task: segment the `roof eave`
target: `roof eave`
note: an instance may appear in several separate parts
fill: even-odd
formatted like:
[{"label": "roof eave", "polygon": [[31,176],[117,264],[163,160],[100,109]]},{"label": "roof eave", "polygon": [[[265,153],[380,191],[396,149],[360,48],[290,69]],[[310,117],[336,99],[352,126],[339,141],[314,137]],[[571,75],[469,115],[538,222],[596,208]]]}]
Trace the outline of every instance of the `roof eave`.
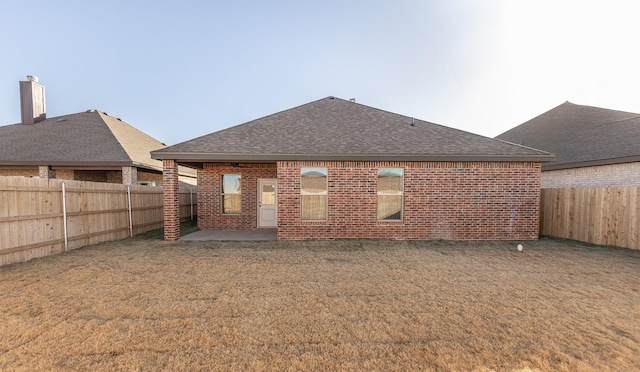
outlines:
[{"label": "roof eave", "polygon": [[50,166],[73,167],[83,167],[83,168],[96,166],[103,167],[112,167],[131,166],[135,165],[131,162],[123,161],[99,162],[101,161],[87,161],[83,162],[73,161],[62,161],[40,160],[32,160],[28,161],[0,161],[0,165],[7,166],[41,166],[46,165]]},{"label": "roof eave", "polygon": [[133,166],[143,169],[153,171],[157,171],[162,172],[162,166],[155,166],[143,163],[135,162],[133,162]]},{"label": "roof eave", "polygon": [[636,162],[640,162],[640,155],[634,156],[622,157],[606,159],[601,159],[588,161],[565,163],[553,164],[547,165],[543,165],[542,170],[545,171],[557,170],[588,167],[595,166],[611,165],[616,164]]},{"label": "roof eave", "polygon": [[175,152],[151,152],[151,158],[159,160],[175,160],[181,163],[186,162],[255,162],[296,161],[480,161],[484,162],[503,161],[546,162],[555,160],[555,156],[550,154],[506,155],[485,155],[463,154],[270,154],[224,153],[197,153]]}]

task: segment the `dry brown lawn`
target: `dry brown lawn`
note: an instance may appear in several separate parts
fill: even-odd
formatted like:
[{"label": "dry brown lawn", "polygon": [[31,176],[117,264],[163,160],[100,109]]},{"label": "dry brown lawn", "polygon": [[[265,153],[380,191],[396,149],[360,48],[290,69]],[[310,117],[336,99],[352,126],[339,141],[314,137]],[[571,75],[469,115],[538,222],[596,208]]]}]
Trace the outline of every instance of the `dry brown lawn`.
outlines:
[{"label": "dry brown lawn", "polygon": [[401,242],[371,241],[288,242],[163,242],[151,235],[98,245],[55,256],[0,268],[0,370],[464,370],[640,370],[640,251],[627,250],[545,239],[525,244],[525,252],[516,252],[515,243]]}]

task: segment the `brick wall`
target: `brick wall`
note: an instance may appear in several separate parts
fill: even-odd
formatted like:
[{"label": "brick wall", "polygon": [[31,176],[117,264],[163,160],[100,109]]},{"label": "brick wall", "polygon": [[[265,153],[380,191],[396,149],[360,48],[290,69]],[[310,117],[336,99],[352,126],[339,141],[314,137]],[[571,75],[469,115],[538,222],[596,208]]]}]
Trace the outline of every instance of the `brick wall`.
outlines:
[{"label": "brick wall", "polygon": [[[276,178],[276,164],[242,164],[237,167],[233,167],[228,163],[205,163],[203,169],[198,172],[198,227],[202,229],[228,229],[237,230],[257,228],[257,183],[259,178]],[[221,197],[221,178],[222,174],[241,174],[241,214],[222,214]]]},{"label": "brick wall", "polygon": [[123,183],[122,175],[122,171],[118,170],[65,170],[72,173],[66,176],[63,170],[56,170],[56,178],[74,179],[74,180],[95,182],[118,183]]},{"label": "brick wall", "polygon": [[[122,183],[122,171],[90,170],[57,169],[51,172],[55,177],[50,178],[85,181],[116,183]],[[162,173],[137,169],[137,182],[146,182],[151,181],[156,182],[156,186],[162,186],[163,180]],[[32,169],[0,169],[0,176],[16,176],[39,177],[39,168]]]},{"label": "brick wall", "polygon": [[164,240],[171,241],[179,240],[180,232],[179,199],[178,169],[175,160],[163,160],[163,203],[164,225]]},{"label": "brick wall", "polygon": [[33,169],[0,169],[0,176],[15,176],[34,177],[38,177],[39,175],[39,171],[38,167]]},{"label": "brick wall", "polygon": [[140,182],[155,182],[157,187],[158,186],[162,186],[163,182],[162,175],[161,173],[155,173],[148,171],[140,169],[138,169],[137,176],[137,181]]},{"label": "brick wall", "polygon": [[613,187],[640,186],[640,162],[628,163],[598,166],[567,169],[560,170],[546,171],[542,172],[542,188],[567,188],[590,187]]},{"label": "brick wall", "polygon": [[107,180],[106,182],[111,183],[118,183],[123,184],[123,175],[121,170],[119,171],[105,171]]},{"label": "brick wall", "polygon": [[55,178],[58,179],[74,180],[75,178],[75,174],[74,170],[68,169],[55,169]]},{"label": "brick wall", "polygon": [[[533,240],[538,238],[538,225],[541,164],[524,162],[278,162],[278,239],[320,239],[343,238],[483,240]],[[300,221],[300,168],[305,166],[328,167],[328,217],[326,221]],[[404,208],[402,221],[377,221],[377,171],[379,167],[404,167]]]}]

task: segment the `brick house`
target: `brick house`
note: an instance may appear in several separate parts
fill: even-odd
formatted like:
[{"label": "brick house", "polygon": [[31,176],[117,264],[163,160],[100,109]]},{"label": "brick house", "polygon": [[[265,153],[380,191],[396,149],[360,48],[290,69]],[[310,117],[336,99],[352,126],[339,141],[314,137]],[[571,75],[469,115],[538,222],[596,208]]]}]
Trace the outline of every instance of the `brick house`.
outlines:
[{"label": "brick house", "polygon": [[165,240],[175,240],[180,236],[176,200],[176,168],[178,164],[198,168],[198,224],[201,229],[248,229],[275,228],[280,240],[352,238],[396,239],[523,240],[537,239],[541,162],[554,159],[549,153],[450,128],[333,97],[322,99],[153,152],[152,158],[162,160],[164,165]]},{"label": "brick house", "polygon": [[[39,84],[36,77],[28,76],[26,81],[20,81],[22,123],[0,126],[0,176],[24,176],[113,183],[162,185],[162,162],[150,158],[149,152],[166,146],[166,145],[121,120],[98,110],[92,110],[50,118],[46,117],[44,86]],[[196,184],[196,173],[193,169],[180,167],[179,181],[189,184]]]},{"label": "brick house", "polygon": [[543,188],[640,186],[640,114],[581,105],[566,102],[496,137],[503,140],[545,150],[556,155],[556,160],[543,164],[541,186]]}]

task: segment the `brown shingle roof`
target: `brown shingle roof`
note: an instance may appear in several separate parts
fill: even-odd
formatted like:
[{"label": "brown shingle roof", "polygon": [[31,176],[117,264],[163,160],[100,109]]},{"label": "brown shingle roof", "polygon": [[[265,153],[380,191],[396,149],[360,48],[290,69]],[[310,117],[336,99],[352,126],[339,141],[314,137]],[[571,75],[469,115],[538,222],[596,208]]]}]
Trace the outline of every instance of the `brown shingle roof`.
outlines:
[{"label": "brown shingle roof", "polygon": [[553,159],[552,155],[545,152],[466,132],[332,97],[319,100],[159,150],[151,152],[154,159],[175,159],[182,162],[223,161],[325,160],[431,160],[435,161],[456,160],[464,161],[485,160],[542,161]]},{"label": "brown shingle roof", "polygon": [[[32,125],[17,124],[0,126],[0,165],[29,166],[35,165],[112,167],[133,166],[162,171],[162,162],[150,158],[150,151],[164,147],[164,144],[121,120],[96,110],[50,118]],[[186,172],[195,175],[193,171]]]},{"label": "brown shingle roof", "polygon": [[557,160],[543,164],[543,170],[549,170],[618,163],[634,161],[640,161],[640,146],[638,140],[640,136],[640,114],[625,112],[575,104],[566,102],[496,137],[503,140],[541,149],[553,153],[557,156]]}]

